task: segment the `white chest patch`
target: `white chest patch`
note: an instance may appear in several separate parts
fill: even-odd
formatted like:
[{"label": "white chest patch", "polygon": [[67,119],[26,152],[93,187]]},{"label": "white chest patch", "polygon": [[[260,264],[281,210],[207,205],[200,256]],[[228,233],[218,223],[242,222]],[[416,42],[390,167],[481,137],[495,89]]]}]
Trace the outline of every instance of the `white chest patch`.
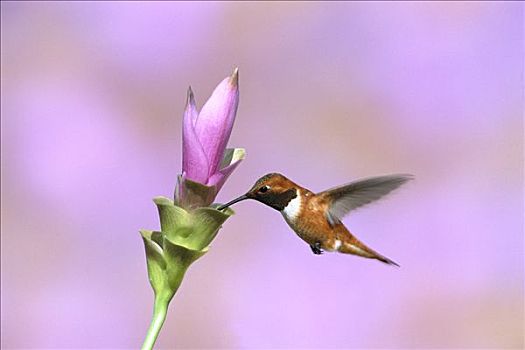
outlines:
[{"label": "white chest patch", "polygon": [[281,212],[287,221],[295,221],[295,220],[298,216],[301,210],[301,196],[299,192],[297,190],[297,196],[291,200],[288,204]]}]

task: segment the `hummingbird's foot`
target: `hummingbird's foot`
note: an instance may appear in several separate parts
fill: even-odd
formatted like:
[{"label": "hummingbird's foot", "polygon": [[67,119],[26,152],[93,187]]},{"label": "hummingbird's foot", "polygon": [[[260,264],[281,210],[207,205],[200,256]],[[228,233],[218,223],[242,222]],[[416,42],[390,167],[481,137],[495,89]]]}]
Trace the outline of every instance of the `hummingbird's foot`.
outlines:
[{"label": "hummingbird's foot", "polygon": [[312,251],[315,255],[319,255],[323,253],[323,250],[321,248],[321,243],[319,242],[314,243],[316,244],[310,245],[310,247]]}]

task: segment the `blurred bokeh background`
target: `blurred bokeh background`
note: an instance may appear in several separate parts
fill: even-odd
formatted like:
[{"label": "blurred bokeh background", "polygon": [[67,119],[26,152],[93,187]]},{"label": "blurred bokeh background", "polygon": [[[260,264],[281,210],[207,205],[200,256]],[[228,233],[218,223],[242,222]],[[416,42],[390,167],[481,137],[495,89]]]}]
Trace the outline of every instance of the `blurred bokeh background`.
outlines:
[{"label": "blurred bokeh background", "polygon": [[139,228],[159,228],[152,196],[171,195],[181,164],[181,121],[187,87],[191,84],[200,107],[218,82],[238,66],[240,70],[241,102],[230,145],[247,148],[247,157],[219,194],[218,201],[226,201],[244,192],[262,174],[277,170],[315,192],[365,176],[399,172],[415,173],[417,179],[384,201],[353,213],[344,223],[365,243],[402,264],[399,269],[356,257],[331,254],[316,256],[296,237],[277,212],[251,201],[236,205],[237,215],[227,222],[208,255],[192,267],[172,305],[158,345],[165,348],[519,348],[524,346],[523,129],[523,3],[203,3],[1,2],[1,344],[3,348],[138,348],[150,321],[153,300]]}]

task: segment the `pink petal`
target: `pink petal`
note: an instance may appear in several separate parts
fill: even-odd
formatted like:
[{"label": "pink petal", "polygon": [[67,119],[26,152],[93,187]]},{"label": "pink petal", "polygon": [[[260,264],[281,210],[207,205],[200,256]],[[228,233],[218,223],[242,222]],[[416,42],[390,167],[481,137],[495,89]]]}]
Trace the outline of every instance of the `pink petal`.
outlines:
[{"label": "pink petal", "polygon": [[203,107],[198,116],[195,126],[195,130],[208,160],[209,167],[208,172],[209,177],[216,173],[223,156],[224,151],[230,136],[235,118],[239,100],[239,95],[237,69],[232,76],[226,78],[219,84]]},{"label": "pink petal", "polygon": [[188,98],[183,119],[183,157],[182,170],[188,179],[204,184],[208,181],[209,164],[203,148],[197,136],[194,126],[195,121],[198,117],[193,94],[190,87],[188,93]]},{"label": "pink petal", "polygon": [[227,179],[235,169],[242,160],[242,158],[234,163],[222,169],[218,172],[212,175],[208,181],[207,186],[211,186],[215,185],[217,189],[217,192],[221,189]]},{"label": "pink petal", "polygon": [[209,178],[207,185],[211,186],[215,185],[217,189],[217,193],[219,191],[227,179],[244,158],[245,157],[245,153],[244,149],[236,148],[238,149],[228,149],[225,153],[231,156],[231,158],[226,156],[223,162],[229,162],[231,163],[222,164],[223,167]]}]

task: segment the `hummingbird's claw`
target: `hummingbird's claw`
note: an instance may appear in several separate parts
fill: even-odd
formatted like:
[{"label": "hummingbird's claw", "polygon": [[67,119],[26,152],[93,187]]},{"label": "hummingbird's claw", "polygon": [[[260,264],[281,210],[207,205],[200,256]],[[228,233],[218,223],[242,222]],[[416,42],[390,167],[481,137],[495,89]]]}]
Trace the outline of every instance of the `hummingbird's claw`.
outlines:
[{"label": "hummingbird's claw", "polygon": [[314,243],[316,244],[310,245],[310,247],[312,251],[315,255],[320,255],[324,252],[323,251],[321,248],[321,243],[319,242]]}]

